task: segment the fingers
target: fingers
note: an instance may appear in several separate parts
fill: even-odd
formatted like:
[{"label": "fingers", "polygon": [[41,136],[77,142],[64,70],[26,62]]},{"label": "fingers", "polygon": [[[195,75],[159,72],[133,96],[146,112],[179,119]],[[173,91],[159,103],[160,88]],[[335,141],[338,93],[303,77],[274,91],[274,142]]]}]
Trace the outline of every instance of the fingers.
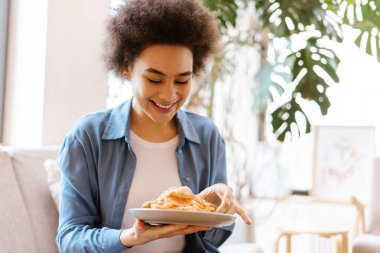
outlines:
[{"label": "fingers", "polygon": [[136,219],[136,221],[134,225],[136,228],[140,230],[144,228],[145,225],[149,225],[148,224],[143,222],[142,220],[138,219]]},{"label": "fingers", "polygon": [[125,245],[131,246],[144,244],[151,241],[162,238],[166,238],[178,235],[184,235],[202,231],[207,231],[213,228],[209,226],[196,226],[184,224],[162,225],[150,225],[140,220],[136,219],[136,221],[133,228],[127,229],[122,232],[120,236],[121,242]]},{"label": "fingers", "polygon": [[152,226],[148,224],[143,222],[142,220],[136,219],[135,224],[134,222],[134,227],[136,231],[136,232],[141,233],[148,229],[150,228],[148,227]]},{"label": "fingers", "polygon": [[236,201],[232,201],[234,202],[234,204],[230,206],[229,210],[226,212],[224,213],[229,214],[235,214],[235,213],[239,214],[246,224],[250,225],[251,223],[252,225],[252,221],[248,215],[244,208],[242,208],[238,203],[237,205]]},{"label": "fingers", "polygon": [[238,213],[244,221],[245,223],[249,225],[252,224],[252,221],[245,210],[241,207],[239,205],[236,209],[236,213]]},{"label": "fingers", "polygon": [[212,227],[210,226],[204,226],[188,225],[186,228],[179,230],[173,235],[173,234],[169,236],[179,235],[183,235],[190,234],[202,231],[207,231],[212,229]]},{"label": "fingers", "polygon": [[149,241],[165,237],[169,237],[166,235],[169,235],[183,229],[187,227],[188,226],[184,224],[162,225],[151,225],[142,221],[138,219],[136,219],[136,221],[134,225],[134,228],[136,232],[136,236],[138,239],[146,242]]},{"label": "fingers", "polygon": [[229,187],[225,190],[224,190],[222,199],[221,203],[216,210],[216,212],[224,213],[228,213],[227,212],[233,204],[233,192],[231,188]]},{"label": "fingers", "polygon": [[213,228],[210,226],[203,226],[199,225],[199,226],[183,224],[179,224],[157,225],[150,225],[142,221],[137,219],[134,226],[137,233],[139,237],[143,236],[149,241],[161,238],[165,238],[170,237],[177,235],[182,235],[189,234],[201,231],[207,231]]},{"label": "fingers", "polygon": [[[248,225],[252,224],[252,220],[249,217],[247,213],[237,202],[234,198],[233,196],[233,192],[232,188],[229,187],[223,191],[223,196],[222,201],[218,208],[217,207],[216,212],[231,214],[238,213],[244,221]],[[226,186],[224,185],[223,189]]]},{"label": "fingers", "polygon": [[159,230],[157,231],[157,235],[161,238],[166,238],[174,236],[184,234],[180,232],[183,231],[187,229],[188,227],[188,225],[184,224],[175,224],[171,225],[164,225],[160,226]]},{"label": "fingers", "polygon": [[190,234],[202,231],[207,231],[212,229],[212,227],[210,226],[198,226],[181,224],[177,224],[175,225],[165,225],[161,226],[163,227],[158,233],[158,238],[167,238],[179,235],[183,235]]}]

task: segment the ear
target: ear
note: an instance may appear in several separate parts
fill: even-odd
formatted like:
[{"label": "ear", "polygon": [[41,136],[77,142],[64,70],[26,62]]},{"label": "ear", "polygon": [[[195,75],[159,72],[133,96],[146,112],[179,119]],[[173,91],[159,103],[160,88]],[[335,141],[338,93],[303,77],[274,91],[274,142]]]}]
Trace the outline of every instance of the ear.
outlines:
[{"label": "ear", "polygon": [[133,66],[129,65],[123,70],[123,77],[127,80],[131,80],[132,72],[132,67]]},{"label": "ear", "polygon": [[124,68],[123,74],[122,72],[124,79],[129,80],[131,79],[131,74],[129,73],[131,73],[129,69],[130,68],[126,68],[125,70]]}]

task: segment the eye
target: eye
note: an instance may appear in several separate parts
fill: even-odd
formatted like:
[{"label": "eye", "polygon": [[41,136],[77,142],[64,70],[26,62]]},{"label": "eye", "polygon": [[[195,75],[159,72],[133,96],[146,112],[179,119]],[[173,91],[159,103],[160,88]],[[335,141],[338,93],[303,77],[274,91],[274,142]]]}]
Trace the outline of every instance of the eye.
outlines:
[{"label": "eye", "polygon": [[154,84],[158,84],[162,82],[162,80],[154,80],[147,78],[148,81]]},{"label": "eye", "polygon": [[178,84],[187,84],[188,83],[190,79],[189,79],[185,81],[180,81],[176,80],[175,83]]}]

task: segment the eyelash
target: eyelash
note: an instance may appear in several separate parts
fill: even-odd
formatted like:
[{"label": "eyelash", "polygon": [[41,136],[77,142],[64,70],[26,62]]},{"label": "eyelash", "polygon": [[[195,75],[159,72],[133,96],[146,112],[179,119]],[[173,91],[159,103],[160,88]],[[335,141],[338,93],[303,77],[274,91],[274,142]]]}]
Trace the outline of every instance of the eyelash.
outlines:
[{"label": "eyelash", "polygon": [[190,81],[188,80],[182,82],[178,81],[175,81],[175,83],[180,84],[186,84]]},{"label": "eyelash", "polygon": [[[148,81],[154,84],[158,84],[162,82],[161,80],[159,81],[152,80],[148,78],[147,79]],[[184,82],[179,81],[175,81],[176,84],[186,84],[190,81],[188,80],[186,81],[182,81]]]},{"label": "eyelash", "polygon": [[158,84],[162,82],[161,80],[159,81],[152,80],[147,78],[148,81],[155,84]]}]

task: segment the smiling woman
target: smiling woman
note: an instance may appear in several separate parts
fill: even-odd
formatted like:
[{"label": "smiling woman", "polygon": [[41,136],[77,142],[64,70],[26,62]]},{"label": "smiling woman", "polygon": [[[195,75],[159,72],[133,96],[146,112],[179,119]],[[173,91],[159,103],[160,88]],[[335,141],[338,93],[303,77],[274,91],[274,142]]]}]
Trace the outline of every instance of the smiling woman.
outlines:
[{"label": "smiling woman", "polygon": [[85,251],[98,252],[201,252],[219,252],[218,248],[232,233],[233,225],[217,228],[198,223],[161,225],[155,226],[131,216],[128,210],[140,207],[146,201],[155,198],[169,187],[187,186],[199,197],[212,204],[219,213],[240,215],[246,223],[250,224],[251,220],[235,199],[231,188],[227,186],[225,144],[216,127],[210,119],[181,109],[189,95],[193,77],[203,70],[208,58],[217,48],[219,36],[214,14],[205,8],[199,0],[129,0],[108,21],[105,58],[108,68],[131,83],[133,97],[115,108],[91,114],[82,118],[67,136],[60,152],[59,163],[63,174],[59,225],[57,241],[61,253]]},{"label": "smiling woman", "polygon": [[[155,45],[143,50],[132,66],[124,71],[124,76],[131,81],[134,96],[133,105],[136,113],[132,113],[132,119],[131,130],[148,141],[157,142],[165,141],[174,137],[178,134],[175,122],[171,120],[182,106],[185,102],[189,95],[191,85],[193,58],[192,53],[187,47],[181,46]],[[159,134],[153,129],[160,129]]]}]

